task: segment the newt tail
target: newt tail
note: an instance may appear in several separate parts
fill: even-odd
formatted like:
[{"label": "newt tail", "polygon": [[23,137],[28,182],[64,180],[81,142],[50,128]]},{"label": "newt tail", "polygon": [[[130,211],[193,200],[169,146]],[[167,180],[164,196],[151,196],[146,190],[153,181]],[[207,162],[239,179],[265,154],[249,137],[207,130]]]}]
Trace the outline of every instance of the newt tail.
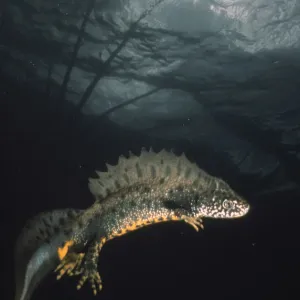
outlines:
[{"label": "newt tail", "polygon": [[97,269],[99,253],[106,242],[127,233],[152,224],[161,222],[182,221],[190,225],[196,230],[203,229],[203,218],[238,218],[246,215],[249,210],[249,204],[240,196],[223,180],[210,175],[188,160],[185,155],[177,156],[173,153],[163,150],[157,153],[143,149],[139,157],[132,154],[127,158],[121,155],[116,166],[107,165],[107,172],[96,172],[98,177],[89,179],[89,188],[95,199],[94,204],[85,210],[66,209],[43,213],[31,220],[20,235],[16,245],[16,295],[15,300],[29,300],[36,287],[45,276],[53,270],[57,273],[57,280],[66,275],[72,276],[77,275],[81,276],[76,289],[81,288],[86,281],[90,283],[95,295],[102,289],[102,281]]}]

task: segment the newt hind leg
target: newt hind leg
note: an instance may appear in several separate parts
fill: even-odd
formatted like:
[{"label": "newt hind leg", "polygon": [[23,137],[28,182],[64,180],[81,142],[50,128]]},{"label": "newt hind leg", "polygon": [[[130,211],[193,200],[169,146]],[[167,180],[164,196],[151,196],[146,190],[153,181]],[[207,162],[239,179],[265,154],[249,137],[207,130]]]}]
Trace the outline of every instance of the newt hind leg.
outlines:
[{"label": "newt hind leg", "polygon": [[89,283],[90,282],[94,295],[96,295],[98,291],[102,291],[102,281],[99,273],[97,269],[98,265],[98,263],[99,253],[104,244],[106,240],[104,237],[100,242],[95,241],[91,243],[85,256],[85,258],[83,262],[82,271],[82,275],[77,286],[77,289],[80,289],[88,279]]},{"label": "newt hind leg", "polygon": [[98,291],[101,291],[102,287],[102,282],[101,278],[97,269],[98,265],[98,260],[100,251],[107,239],[103,237],[99,242],[95,240],[89,245],[86,253],[82,253],[68,252],[54,271],[58,274],[56,279],[59,279],[66,274],[70,276],[81,275],[80,279],[76,288],[79,289],[83,286],[86,281],[90,282],[94,295],[96,295]]},{"label": "newt hind leg", "polygon": [[84,253],[79,253],[69,252],[60,263],[55,270],[56,273],[58,273],[57,278],[57,280],[62,279],[60,278],[66,274],[66,275],[73,276],[81,274],[83,270],[82,269],[81,265],[85,255]]}]

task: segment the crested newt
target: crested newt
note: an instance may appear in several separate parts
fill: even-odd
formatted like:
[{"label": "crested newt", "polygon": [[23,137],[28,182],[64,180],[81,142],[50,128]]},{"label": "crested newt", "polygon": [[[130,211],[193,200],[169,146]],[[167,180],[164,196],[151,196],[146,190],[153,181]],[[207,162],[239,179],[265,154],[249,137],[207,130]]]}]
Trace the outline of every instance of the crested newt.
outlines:
[{"label": "crested newt", "polygon": [[161,222],[182,221],[190,225],[197,231],[203,227],[203,219],[208,218],[234,219],[247,215],[250,205],[230,187],[224,180],[210,175],[188,160],[184,154],[178,156],[171,152],[164,150],[157,153],[143,149],[138,157],[131,153],[128,157],[120,156],[118,163],[114,166],[107,165],[107,172],[96,172],[98,177],[89,179],[89,188],[96,200],[87,210],[69,209],[55,210],[39,214],[27,223],[16,242],[15,253],[16,293],[15,300],[29,300],[33,292],[44,277],[52,271],[56,271],[58,280],[64,275],[80,275],[77,290],[88,280],[95,294],[102,289],[102,281],[97,269],[99,253],[106,242],[127,233],[152,224]]}]

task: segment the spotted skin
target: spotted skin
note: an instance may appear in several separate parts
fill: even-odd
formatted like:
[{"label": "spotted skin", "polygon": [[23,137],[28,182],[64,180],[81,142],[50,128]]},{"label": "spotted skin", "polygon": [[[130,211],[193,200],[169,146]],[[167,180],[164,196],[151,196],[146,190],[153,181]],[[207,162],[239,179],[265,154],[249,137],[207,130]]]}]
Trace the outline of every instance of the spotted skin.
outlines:
[{"label": "spotted skin", "polygon": [[108,172],[97,172],[98,177],[90,179],[89,187],[96,200],[92,206],[77,214],[75,218],[60,227],[59,231],[49,241],[52,248],[57,250],[55,257],[58,261],[55,271],[59,280],[65,275],[74,276],[80,276],[77,286],[79,290],[87,281],[91,286],[95,296],[102,288],[102,281],[97,269],[99,254],[105,243],[128,233],[153,224],[167,222],[183,222],[191,226],[196,230],[203,229],[203,219],[210,218],[232,219],[241,217],[247,214],[249,209],[248,203],[241,197],[226,183],[221,179],[211,176],[189,161],[184,155],[178,156],[165,150],[158,153],[142,150],[141,156],[135,156],[131,154],[129,158],[120,157],[118,164],[114,166],[107,165]]},{"label": "spotted skin", "polygon": [[[115,238],[119,237],[143,227],[158,223],[174,221],[183,221],[191,226],[197,231],[204,228],[202,218],[237,218],[247,212],[248,208],[248,204],[243,200],[229,200],[237,198],[236,194],[231,190],[227,184],[222,181],[214,182],[214,191],[210,190],[202,191],[198,198],[199,191],[195,188],[179,186],[175,187],[174,186],[166,187],[167,190],[158,192],[161,188],[161,183],[157,184],[156,188],[150,189],[144,186],[131,187],[113,195],[100,204],[96,203],[90,209],[89,215],[96,216],[91,223],[91,228],[97,228],[101,227],[104,235],[99,237],[99,243],[98,250],[94,252],[93,261],[97,262],[100,250],[106,242]],[[102,289],[102,281],[97,269],[97,263],[88,263],[89,268],[82,266],[85,271],[80,280],[78,287],[80,289],[87,280],[91,283],[94,294]],[[89,261],[89,256],[85,258]]]}]

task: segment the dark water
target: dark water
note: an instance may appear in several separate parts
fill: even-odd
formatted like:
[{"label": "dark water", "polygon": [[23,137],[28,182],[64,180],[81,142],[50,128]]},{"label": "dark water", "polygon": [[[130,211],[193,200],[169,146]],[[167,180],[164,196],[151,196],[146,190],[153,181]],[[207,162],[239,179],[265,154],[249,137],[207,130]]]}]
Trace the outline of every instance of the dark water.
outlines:
[{"label": "dark water", "polygon": [[[74,19],[80,20],[89,3],[60,6],[41,4],[39,9],[31,2],[12,1],[10,9],[1,15],[0,27],[1,63],[0,91],[2,207],[1,229],[4,234],[1,241],[3,287],[10,300],[14,296],[13,244],[25,221],[40,211],[66,207],[87,208],[93,201],[86,182],[95,169],[104,169],[106,162],[116,163],[118,156],[132,151],[138,154],[142,147],[153,147],[156,151],[173,148],[177,153],[183,152],[207,171],[226,180],[250,202],[252,209],[246,218],[230,221],[205,221],[205,231],[197,233],[185,224],[164,224],[142,229],[105,244],[100,256],[99,269],[104,285],[103,292],[96,298],[107,299],[269,299],[276,296],[285,299],[299,298],[299,200],[300,134],[299,43],[282,42],[283,37],[278,34],[281,45],[251,52],[231,47],[237,39],[250,46],[256,44],[247,36],[240,36],[241,31],[217,39],[213,33],[223,24],[233,26],[231,22],[215,21],[207,14],[200,24],[213,24],[204,31],[191,30],[196,15],[187,22],[183,22],[183,15],[192,12],[184,6],[173,15],[171,23],[186,26],[186,35],[160,29],[154,34],[150,27],[143,33],[137,30],[135,37],[143,47],[143,35],[154,39],[154,44],[165,42],[164,49],[148,49],[156,61],[162,60],[157,73],[143,73],[144,69],[150,70],[143,48],[131,45],[140,60],[121,55],[105,67],[105,59],[98,60],[74,51],[75,39],[65,45],[62,37],[56,39],[46,30],[56,28],[82,37],[79,48],[92,53],[90,45],[95,42],[91,36],[79,32],[84,29],[91,33],[91,29],[72,27]],[[51,274],[34,295],[32,299],[94,299],[91,289],[86,286],[80,291],[76,292],[77,278],[64,278],[57,282]],[[99,50],[105,57],[103,41],[104,37],[120,34],[120,42],[124,37],[124,30],[116,31],[115,23],[109,21],[121,4],[106,7],[108,14],[98,8],[100,0],[96,5],[98,25],[101,29]],[[82,72],[64,90],[64,79],[57,80],[57,66],[73,64]],[[80,83],[87,78],[89,83],[97,76],[101,79],[98,87],[107,89],[98,94],[98,108],[89,92]],[[153,88],[158,90],[143,102],[138,102],[133,98],[144,92],[131,82],[132,78],[149,86],[145,93]],[[282,19],[282,24],[300,24],[296,6],[290,19]],[[128,81],[122,89],[115,83],[108,83],[105,79],[117,76]],[[66,29],[67,15],[62,16],[65,10],[70,14],[70,6],[75,9]],[[286,13],[293,1],[281,1]],[[215,38],[203,44],[202,39],[206,33]],[[130,111],[121,101],[128,101],[136,106]],[[286,27],[273,27],[273,31],[292,29]],[[272,4],[265,0],[265,5],[273,12]],[[123,13],[129,18],[125,1]],[[49,19],[37,18],[46,12]],[[61,16],[53,21],[50,16]],[[270,22],[266,28],[277,24]]]}]

